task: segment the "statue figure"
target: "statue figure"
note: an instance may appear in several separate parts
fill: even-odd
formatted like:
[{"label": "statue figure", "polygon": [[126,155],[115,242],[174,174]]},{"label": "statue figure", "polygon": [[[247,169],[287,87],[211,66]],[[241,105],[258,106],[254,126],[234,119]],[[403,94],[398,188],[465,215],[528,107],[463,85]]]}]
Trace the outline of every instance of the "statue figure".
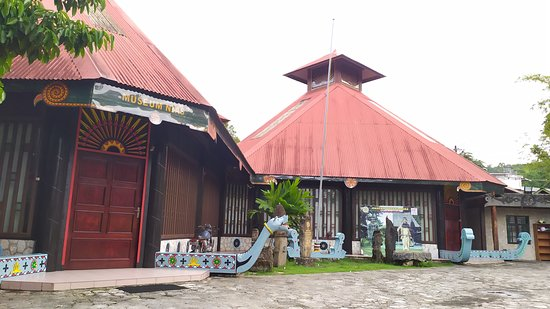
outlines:
[{"label": "statue figure", "polygon": [[379,263],[383,261],[383,256],[381,251],[382,241],[382,233],[378,230],[373,232],[373,241],[372,239],[373,246],[372,257],[372,261],[376,263]]},{"label": "statue figure", "polygon": [[410,226],[406,218],[403,218],[402,224],[401,225],[397,230],[399,236],[402,242],[402,246],[404,251],[409,251],[411,243],[411,233]]}]

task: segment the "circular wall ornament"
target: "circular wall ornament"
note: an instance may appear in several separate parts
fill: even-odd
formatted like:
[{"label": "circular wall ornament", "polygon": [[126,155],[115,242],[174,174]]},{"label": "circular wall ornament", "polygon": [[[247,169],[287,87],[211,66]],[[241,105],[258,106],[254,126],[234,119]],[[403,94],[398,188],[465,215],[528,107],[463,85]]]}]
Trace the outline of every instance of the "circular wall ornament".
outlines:
[{"label": "circular wall ornament", "polygon": [[67,85],[58,82],[54,82],[49,84],[44,88],[42,93],[44,98],[44,100],[47,104],[52,105],[63,102],[68,96],[69,92]]},{"label": "circular wall ornament", "polygon": [[267,175],[263,177],[263,179],[264,183],[268,184],[272,183],[277,184],[277,180],[274,176],[270,175]]},{"label": "circular wall ornament", "polygon": [[355,187],[356,186],[358,182],[357,179],[353,178],[347,178],[347,180],[346,178],[344,182],[346,186],[346,187],[351,189]]},{"label": "circular wall ornament", "polygon": [[521,206],[531,206],[535,205],[536,201],[535,197],[527,194],[528,195],[524,195],[521,199]]},{"label": "circular wall ornament", "polygon": [[471,189],[472,186],[470,182],[461,182],[459,185],[459,189],[463,191],[467,191]]},{"label": "circular wall ornament", "polygon": [[157,111],[153,111],[150,115],[149,117],[149,121],[153,124],[155,125],[159,125],[162,121],[162,120],[159,113]]},{"label": "circular wall ornament", "polygon": [[241,243],[240,239],[236,238],[235,238],[233,242],[233,245],[235,248],[239,248]]}]

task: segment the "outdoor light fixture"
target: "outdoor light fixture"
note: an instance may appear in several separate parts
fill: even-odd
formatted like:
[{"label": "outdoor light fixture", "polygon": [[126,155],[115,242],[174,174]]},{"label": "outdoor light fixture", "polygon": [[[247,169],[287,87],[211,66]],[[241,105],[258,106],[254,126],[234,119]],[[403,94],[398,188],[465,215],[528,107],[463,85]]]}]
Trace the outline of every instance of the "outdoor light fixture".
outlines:
[{"label": "outdoor light fixture", "polygon": [[347,180],[346,178],[344,182],[346,186],[346,187],[351,189],[355,187],[356,186],[358,182],[357,179],[353,178],[347,178]]}]

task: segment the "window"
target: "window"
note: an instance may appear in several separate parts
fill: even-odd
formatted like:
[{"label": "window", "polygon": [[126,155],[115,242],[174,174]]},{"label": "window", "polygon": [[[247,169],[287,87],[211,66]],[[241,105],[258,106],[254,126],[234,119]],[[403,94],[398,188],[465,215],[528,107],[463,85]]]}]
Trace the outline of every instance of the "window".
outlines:
[{"label": "window", "polygon": [[524,232],[529,232],[529,216],[506,216],[507,234],[507,239],[509,244],[518,244],[518,237],[519,233]]},{"label": "window", "polygon": [[32,123],[9,121],[7,122],[0,122],[0,238],[5,237],[29,237],[31,232],[33,213],[33,199],[36,181],[35,182],[34,168],[35,161],[33,158],[36,150],[37,136],[39,135],[37,126]]},{"label": "window", "polygon": [[347,85],[351,87],[356,89],[360,89],[361,84],[360,82],[360,78],[356,75],[347,71],[342,71],[341,73],[342,83]]},{"label": "window", "polygon": [[[317,68],[312,70],[311,90],[313,90],[327,85],[327,80],[328,66],[322,66],[324,67]],[[334,72],[335,71],[331,70],[331,75],[329,79],[330,83],[334,82]]]}]

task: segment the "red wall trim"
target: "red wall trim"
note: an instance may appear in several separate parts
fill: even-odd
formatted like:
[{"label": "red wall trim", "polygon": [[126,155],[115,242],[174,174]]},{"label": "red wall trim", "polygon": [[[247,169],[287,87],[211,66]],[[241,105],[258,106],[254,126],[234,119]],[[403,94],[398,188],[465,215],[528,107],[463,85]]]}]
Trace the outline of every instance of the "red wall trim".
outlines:
[{"label": "red wall trim", "polygon": [[151,134],[151,124],[152,123],[148,122],[148,138],[146,152],[146,161],[145,163],[142,196],[140,215],[140,225],[139,229],[138,238],[136,260],[136,264],[138,264],[140,259],[142,243],[143,239],[143,227],[145,223],[145,219],[144,216],[145,210],[144,208],[147,189],[147,174],[149,162],[149,153]]},{"label": "red wall trim", "polygon": [[69,192],[68,207],[66,215],[66,221],[64,234],[62,256],[62,266],[66,265],[67,248],[68,236],[71,219],[70,219],[73,202],[74,180],[75,179],[77,158],[78,148],[78,142],[80,126],[80,121],[82,112],[82,108],[79,108],[78,123],[77,121],[76,130],[74,148],[73,160],[71,174],[70,187]]}]

